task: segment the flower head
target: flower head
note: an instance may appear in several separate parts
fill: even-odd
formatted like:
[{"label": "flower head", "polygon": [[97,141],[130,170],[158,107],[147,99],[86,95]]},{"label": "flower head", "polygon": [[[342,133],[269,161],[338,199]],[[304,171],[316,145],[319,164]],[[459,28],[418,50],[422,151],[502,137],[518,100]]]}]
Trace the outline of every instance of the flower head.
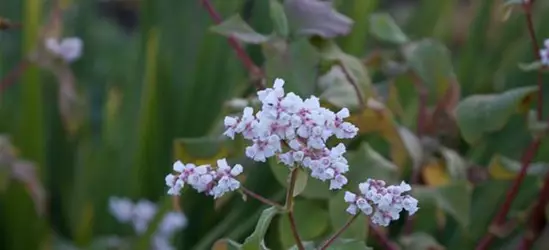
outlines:
[{"label": "flower head", "polygon": [[[226,130],[224,134],[231,138],[240,133],[246,139],[251,141],[253,145],[246,147],[246,155],[256,161],[265,162],[267,158],[277,155],[281,162],[290,167],[299,164],[311,171],[311,176],[322,181],[330,181],[330,189],[339,189],[347,183],[347,179],[343,174],[348,171],[348,164],[343,155],[346,150],[343,144],[331,149],[326,146],[326,141],[333,136],[340,139],[353,138],[358,133],[358,128],[352,124],[343,120],[349,116],[349,112],[345,107],[336,113],[320,106],[318,97],[312,96],[304,100],[292,92],[286,94],[283,87],[285,82],[281,79],[276,79],[272,87],[258,91],[257,95],[262,107],[254,116],[252,107],[244,108],[242,117],[226,117],[224,121]],[[287,143],[291,148],[284,153],[282,147],[283,143]]]},{"label": "flower head", "polygon": [[410,185],[403,182],[399,185],[386,186],[385,181],[369,179],[367,181],[359,184],[360,195],[355,194],[347,191],[344,198],[345,202],[349,204],[349,206],[346,211],[351,214],[355,215],[359,210],[366,215],[371,216],[372,223],[387,227],[392,220],[398,220],[400,217],[400,212],[405,209],[412,216],[419,208],[417,207],[418,201],[410,195],[403,193],[410,191],[411,189]]},{"label": "flower head", "polygon": [[235,178],[243,172],[243,167],[239,164],[237,164],[232,167],[228,165],[226,159],[221,159],[217,161],[217,168],[213,168],[209,165],[196,166],[192,164],[185,165],[179,161],[175,162],[172,169],[177,173],[173,174],[168,174],[165,179],[166,181],[166,185],[169,187],[168,194],[173,195],[179,195],[185,183],[189,185],[199,192],[218,198],[228,192],[237,190],[240,186],[240,182]]}]

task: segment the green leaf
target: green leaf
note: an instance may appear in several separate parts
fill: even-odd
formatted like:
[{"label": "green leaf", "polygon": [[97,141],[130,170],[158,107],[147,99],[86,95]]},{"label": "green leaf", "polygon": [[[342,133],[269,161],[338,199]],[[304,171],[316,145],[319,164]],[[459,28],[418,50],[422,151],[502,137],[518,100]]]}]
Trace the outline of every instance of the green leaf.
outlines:
[{"label": "green leaf", "polygon": [[373,89],[370,77],[367,70],[359,59],[344,52],[339,48],[335,42],[321,39],[313,39],[313,44],[317,47],[320,54],[322,65],[329,65],[326,72],[322,72],[318,80],[318,89],[320,93],[320,98],[324,99],[338,107],[346,107],[352,110],[358,108],[360,104],[358,97],[360,95],[364,101],[373,96]]},{"label": "green leaf", "polygon": [[251,27],[238,15],[234,15],[223,22],[217,25],[210,28],[210,30],[217,33],[228,37],[231,36],[245,43],[257,44],[266,43],[270,38],[257,32]]},{"label": "green leaf", "polygon": [[546,135],[549,130],[549,122],[545,121],[541,121],[538,119],[537,112],[534,110],[530,110],[528,114],[527,126],[533,138],[540,138]]},{"label": "green leaf", "polygon": [[212,247],[211,250],[240,250],[242,249],[242,245],[229,239],[220,239],[215,242]]},{"label": "green leaf", "polygon": [[[307,176],[307,180],[306,185],[300,195],[307,198],[316,199],[328,199],[333,196],[333,192],[329,190],[329,182],[323,182],[319,180],[314,178],[308,179],[308,176]],[[268,162],[272,172],[278,182],[285,188],[287,188],[287,179],[289,175],[290,171],[288,167],[282,164],[278,163],[276,159],[272,158],[268,158]],[[309,175],[305,172],[301,172],[298,177],[304,175]]]},{"label": "green leaf", "polygon": [[540,61],[534,61],[536,62],[526,63],[519,63],[518,66],[521,70],[528,72],[529,71],[536,71],[544,67],[543,63]]},{"label": "green leaf", "polygon": [[289,43],[282,39],[273,39],[263,45],[262,47],[265,58],[265,69],[267,77],[266,81],[271,84],[275,78],[283,78],[285,81],[285,89],[289,92],[294,92],[299,95],[304,96],[308,96],[314,93],[316,86],[317,66],[319,62],[319,54],[307,39],[300,39],[294,40]]},{"label": "green leaf", "polygon": [[[334,231],[337,230],[347,223],[347,221],[353,216],[346,212],[348,205],[344,200],[345,191],[343,190],[337,193],[334,197],[330,199],[329,204],[329,210],[332,227]],[[345,237],[360,240],[365,240],[367,236],[368,232],[368,223],[365,222],[366,217],[360,215],[348,228],[348,229],[341,234],[340,237],[345,238]]]},{"label": "green leaf", "polygon": [[402,236],[399,240],[400,244],[404,247],[404,250],[441,250],[445,249],[434,237],[428,234],[420,232],[415,232],[410,235]]},{"label": "green leaf", "polygon": [[388,160],[372,148],[368,143],[364,142],[358,150],[347,153],[350,169],[348,174],[346,175],[348,179],[348,186],[352,189],[358,188],[358,184],[365,181],[369,178],[380,179],[384,180],[389,183],[396,182],[398,177],[398,168],[395,164]]},{"label": "green leaf", "polygon": [[296,181],[293,192],[293,197],[295,197],[302,193],[305,189],[307,185],[308,179],[308,173],[303,170],[300,168],[299,168],[295,171],[297,171],[297,176]]},{"label": "green leaf", "polygon": [[270,14],[272,22],[273,20],[273,25],[275,30],[277,34],[284,38],[288,37],[289,33],[289,27],[285,12],[283,7],[281,3],[277,0],[269,0]]},{"label": "green leaf", "polygon": [[255,228],[254,232],[248,237],[246,239],[242,245],[242,250],[246,250],[267,249],[264,244],[264,238],[274,216],[278,214],[279,210],[275,207],[271,207],[266,209],[262,212],[258,221]]},{"label": "green leaf", "polygon": [[534,94],[538,89],[534,86],[511,89],[511,90],[498,94],[474,95],[466,98],[460,102],[456,108],[457,123],[459,127],[463,137],[468,143],[473,144],[479,141],[485,133],[498,131],[503,128],[511,116],[518,111],[523,111],[528,110],[530,103],[534,96]]},{"label": "green leaf", "polygon": [[467,177],[467,171],[468,165],[464,159],[455,151],[451,149],[443,147],[440,150],[440,151],[442,155],[445,160],[446,165],[446,169],[451,177],[454,179],[466,179]]},{"label": "green leaf", "polygon": [[419,168],[421,165],[423,161],[424,154],[423,150],[423,146],[420,141],[418,137],[409,129],[403,126],[399,126],[399,133],[402,140],[405,146],[412,161],[414,169],[415,168]]},{"label": "green leaf", "polygon": [[412,70],[418,75],[423,82],[429,89],[433,97],[440,98],[445,94],[451,83],[455,78],[450,52],[444,44],[431,39],[426,39],[408,44],[402,48],[402,52]]},{"label": "green leaf", "polygon": [[[330,221],[328,211],[317,202],[309,200],[297,200],[294,204],[294,215],[299,234],[302,240],[314,240],[323,235],[329,227]],[[287,249],[295,243],[294,239],[291,232],[290,222],[287,216],[280,216],[279,218],[278,227],[280,239],[284,249]]]},{"label": "green leaf", "polygon": [[285,11],[288,19],[298,35],[309,36],[319,36],[325,38],[333,38],[339,36],[348,34],[351,30],[353,22],[350,18],[338,12],[333,7],[331,1],[290,0],[285,0],[284,5]]},{"label": "green leaf", "polygon": [[[488,166],[488,170],[492,178],[497,179],[512,179],[520,172],[522,164],[519,162],[507,157],[500,155],[496,154],[491,160]],[[527,175],[538,176],[544,176],[549,170],[549,164],[542,162],[531,162],[527,169]]]},{"label": "green leaf", "polygon": [[381,40],[393,43],[400,44],[408,43],[409,39],[404,33],[398,26],[394,20],[389,14],[383,13],[375,13],[370,16],[370,25],[371,33]]},{"label": "green leaf", "polygon": [[329,250],[373,250],[373,248],[366,246],[364,240],[352,239],[338,239],[326,249]]},{"label": "green leaf", "polygon": [[[316,244],[314,242],[306,241],[301,243],[304,245],[302,246],[306,249],[304,250],[316,250]],[[296,245],[294,245],[287,250],[299,250],[299,247]]]},{"label": "green leaf", "polygon": [[469,183],[465,181],[458,181],[445,185],[434,188],[421,186],[415,186],[412,190],[413,196],[417,198],[420,204],[425,203],[435,203],[440,208],[455,219],[464,229],[468,227],[470,222],[471,192],[471,187]]},{"label": "green leaf", "polygon": [[197,138],[180,138],[174,140],[174,152],[175,158],[186,163],[193,163],[197,165],[216,164],[217,159],[226,158],[233,153],[235,149],[231,145],[232,140],[227,140],[223,137],[199,137]]}]

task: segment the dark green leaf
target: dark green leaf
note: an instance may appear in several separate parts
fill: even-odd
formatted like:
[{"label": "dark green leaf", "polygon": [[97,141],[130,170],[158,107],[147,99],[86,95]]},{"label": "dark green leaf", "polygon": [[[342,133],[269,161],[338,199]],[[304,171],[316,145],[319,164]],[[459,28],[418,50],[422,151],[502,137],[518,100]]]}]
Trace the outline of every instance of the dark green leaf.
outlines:
[{"label": "dark green leaf", "polygon": [[289,27],[285,12],[283,7],[281,3],[277,0],[269,0],[269,3],[271,19],[273,22],[276,33],[282,37],[288,37],[289,33]]},{"label": "dark green leaf", "polygon": [[[328,211],[320,206],[320,203],[309,200],[297,200],[294,205],[294,215],[299,234],[302,240],[315,240],[324,233],[329,228],[330,222]],[[291,232],[290,222],[287,216],[280,216],[278,225],[279,233],[282,245],[286,249],[296,243]]]},{"label": "dark green leaf", "polygon": [[[333,230],[337,230],[347,223],[347,221],[353,216],[346,212],[348,205],[344,200],[345,191],[342,190],[337,193],[337,195],[330,199],[329,204],[329,209],[331,222]],[[345,238],[346,237],[359,240],[365,240],[367,236],[368,230],[368,225],[365,221],[367,218],[361,215],[348,227],[348,229],[342,233],[340,237]]]},{"label": "dark green leaf", "polygon": [[398,240],[404,248],[404,250],[441,250],[445,249],[441,244],[437,242],[437,240],[430,235],[422,232],[417,232],[407,236],[403,236]]},{"label": "dark green leaf", "polygon": [[351,239],[338,239],[326,249],[329,250],[373,250],[373,248],[366,246],[365,242],[363,240]]},{"label": "dark green leaf", "polygon": [[381,179],[389,183],[396,182],[398,175],[398,168],[396,165],[385,158],[371,147],[368,143],[363,143],[361,147],[358,150],[349,152],[347,156],[350,168],[349,173],[346,175],[348,179],[348,186],[352,189],[358,188],[358,184],[365,181],[369,178]]},{"label": "dark green leaf", "polygon": [[504,127],[511,115],[519,111],[523,111],[528,110],[530,102],[533,98],[533,94],[538,90],[533,86],[531,87],[522,87],[509,90],[500,94],[474,95],[466,98],[460,102],[456,108],[457,123],[464,138],[468,143],[473,144],[480,140],[484,133],[498,131]]}]

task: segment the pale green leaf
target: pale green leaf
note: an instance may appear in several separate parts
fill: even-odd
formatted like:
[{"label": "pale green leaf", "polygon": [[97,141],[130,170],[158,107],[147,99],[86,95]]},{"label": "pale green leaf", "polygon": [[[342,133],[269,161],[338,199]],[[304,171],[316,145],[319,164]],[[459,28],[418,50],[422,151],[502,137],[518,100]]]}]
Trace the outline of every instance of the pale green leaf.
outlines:
[{"label": "pale green leaf", "polygon": [[[307,184],[304,190],[299,194],[302,196],[307,198],[316,199],[327,199],[334,195],[329,189],[329,182],[323,182],[315,178],[307,179]],[[288,167],[282,164],[278,163],[276,159],[270,157],[268,160],[269,165],[274,176],[279,183],[281,185],[285,188],[287,188],[287,179],[289,175],[290,171]],[[301,173],[306,174],[305,171]]]},{"label": "pale green leaf", "polygon": [[400,244],[404,247],[403,250],[441,250],[445,249],[434,237],[428,234],[421,232],[416,232],[409,235],[402,236],[399,240]]},{"label": "pale green leaf", "polygon": [[519,63],[518,66],[521,70],[526,71],[534,71],[538,70],[544,66],[541,61],[534,61],[536,62],[526,63]]},{"label": "pale green leaf", "polygon": [[383,13],[375,13],[370,16],[370,27],[371,33],[381,40],[393,43],[399,44],[403,44],[409,41],[408,37],[404,33],[398,26],[394,20],[389,14]]},{"label": "pale green leaf", "polygon": [[264,238],[273,218],[278,214],[279,210],[275,207],[271,207],[266,209],[262,212],[258,221],[255,228],[254,232],[248,237],[246,239],[242,245],[242,250],[249,250],[266,249],[264,246]]},{"label": "pale green leaf", "polygon": [[473,144],[479,141],[482,137],[484,133],[493,132],[497,131],[503,128],[511,116],[517,112],[527,110],[534,93],[538,90],[535,86],[512,89],[499,94],[474,95],[466,98],[459,103],[456,108],[457,123],[463,137],[468,143]]},{"label": "pale green leaf", "polygon": [[349,173],[346,175],[348,179],[348,186],[352,188],[357,188],[359,183],[366,181],[367,178],[382,179],[389,183],[397,181],[398,175],[398,167],[375,150],[367,143],[363,143],[360,148],[355,151],[348,152],[347,155],[350,167]]},{"label": "pale green leaf", "polygon": [[217,25],[210,28],[210,30],[219,34],[226,36],[231,36],[245,43],[258,44],[264,43],[268,41],[269,37],[261,34],[257,32],[251,27],[238,15],[234,15],[223,22]]},{"label": "pale green leaf", "polygon": [[296,170],[297,172],[297,176],[293,192],[293,197],[295,197],[301,194],[305,189],[307,185],[308,179],[308,173],[307,173],[300,168]]}]

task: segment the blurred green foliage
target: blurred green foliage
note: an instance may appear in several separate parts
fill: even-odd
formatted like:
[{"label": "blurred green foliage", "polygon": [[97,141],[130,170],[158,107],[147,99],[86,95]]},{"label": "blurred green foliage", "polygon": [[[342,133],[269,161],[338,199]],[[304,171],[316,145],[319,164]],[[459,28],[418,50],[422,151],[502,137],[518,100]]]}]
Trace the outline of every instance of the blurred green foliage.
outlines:
[{"label": "blurred green foliage", "polygon": [[[414,189],[422,207],[415,217],[414,234],[403,234],[405,218],[388,229],[389,237],[408,249],[471,249],[486,232],[512,178],[518,172],[517,163],[531,139],[526,115],[533,106],[534,95],[535,73],[522,71],[517,64],[534,61],[523,15],[517,11],[502,22],[502,1],[421,0],[414,4],[398,5],[383,9],[379,0],[353,0],[335,1],[336,8],[354,21],[350,34],[335,39],[336,43],[321,44],[305,39],[293,39],[276,1],[240,0],[211,0],[224,19],[239,14],[250,27],[240,32],[242,41],[262,43],[270,33],[279,37],[264,44],[245,46],[256,64],[264,66],[268,84],[274,77],[284,77],[293,91],[308,95],[316,92],[324,97],[328,106],[359,105],[355,95],[349,93],[348,81],[330,74],[337,65],[351,68],[366,97],[374,96],[386,106],[379,117],[374,108],[354,112],[353,121],[362,131],[360,139],[350,144],[351,182],[353,186],[368,177],[382,178],[390,182],[411,178],[412,168],[419,169],[419,181]],[[139,25],[129,31],[97,12],[97,0],[64,0],[63,36],[78,36],[84,40],[83,57],[72,65],[77,93],[84,104],[78,112],[84,118],[74,130],[64,121],[76,119],[60,112],[59,80],[49,71],[31,65],[15,83],[0,92],[0,132],[10,137],[19,158],[34,162],[38,177],[32,185],[42,185],[47,195],[46,212],[40,215],[27,183],[0,178],[0,249],[61,249],[68,242],[83,249],[105,249],[100,238],[107,235],[132,235],[129,229],[117,223],[108,211],[108,198],[114,195],[149,199],[163,204],[167,211],[171,200],[165,193],[164,180],[174,159],[205,165],[223,156],[246,165],[246,187],[275,200],[282,200],[285,175],[275,161],[257,165],[244,158],[242,141],[229,142],[219,139],[221,118],[227,113],[224,102],[235,97],[244,97],[253,91],[249,74],[237,58],[224,37],[213,32],[213,22],[198,0],[153,0],[127,1],[139,14]],[[245,202],[236,194],[220,203],[187,190],[179,201],[190,225],[174,239],[178,249],[209,249],[216,240],[227,237],[242,243],[253,232],[244,245],[265,240],[272,250],[293,246],[288,222],[250,198]],[[0,1],[0,16],[22,22],[22,29],[0,31],[0,76],[5,76],[33,50],[51,14],[52,1],[26,0]],[[305,241],[324,239],[346,220],[341,193],[329,193],[325,184],[309,179],[295,205],[301,232]],[[524,231],[522,222],[537,193],[549,159],[549,144],[541,145],[535,164],[522,185],[508,218],[519,221],[493,248],[513,246]],[[538,1],[534,10],[535,26],[539,39],[549,36],[548,2]],[[416,88],[418,80],[428,90],[427,106],[435,109],[425,122],[425,130],[417,134],[420,96]],[[365,241],[377,250],[378,242],[368,237],[366,225],[362,219],[343,236]],[[339,249],[357,249],[357,241],[341,241]],[[148,248],[150,233],[137,242],[143,250]],[[549,90],[544,87],[544,110],[549,110]],[[452,110],[457,106],[455,120]],[[341,86],[331,83],[343,81]]]}]

